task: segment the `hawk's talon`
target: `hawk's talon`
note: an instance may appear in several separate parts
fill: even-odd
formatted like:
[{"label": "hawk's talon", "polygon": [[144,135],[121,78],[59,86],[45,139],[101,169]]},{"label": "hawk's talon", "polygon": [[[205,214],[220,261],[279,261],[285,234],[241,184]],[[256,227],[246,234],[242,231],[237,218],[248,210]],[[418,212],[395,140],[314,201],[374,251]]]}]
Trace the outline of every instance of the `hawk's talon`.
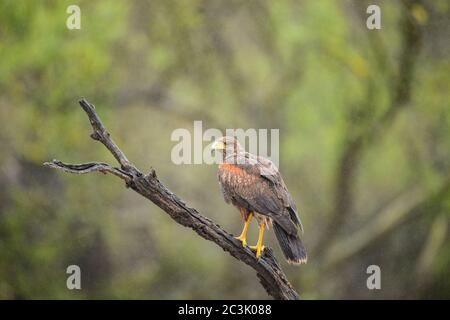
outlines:
[{"label": "hawk's talon", "polygon": [[238,237],[233,237],[236,239],[240,241],[241,241],[241,242],[244,247],[247,246],[246,238],[241,236],[236,236]]},{"label": "hawk's talon", "polygon": [[247,247],[246,236],[248,228],[249,225],[253,215],[252,213],[249,213],[245,220],[244,226],[242,232],[239,236],[235,237],[235,239],[239,240],[243,243],[241,244],[245,247],[246,245]]},{"label": "hawk's talon", "polygon": [[260,223],[259,225],[259,229],[258,240],[256,246],[250,246],[250,249],[255,250],[256,250],[256,258],[258,258],[259,259],[265,247],[264,248],[263,241],[263,236],[265,223]]},{"label": "hawk's talon", "polygon": [[259,249],[258,251],[258,246],[256,245],[254,246],[249,246],[249,247],[252,251],[256,251],[256,258],[260,258],[260,257],[262,254],[265,248],[265,247],[263,244]]},{"label": "hawk's talon", "polygon": [[[256,251],[257,251],[258,248],[256,244],[255,246],[248,246],[251,250]],[[265,247],[263,244],[260,249],[261,249],[261,253],[265,248]]]}]

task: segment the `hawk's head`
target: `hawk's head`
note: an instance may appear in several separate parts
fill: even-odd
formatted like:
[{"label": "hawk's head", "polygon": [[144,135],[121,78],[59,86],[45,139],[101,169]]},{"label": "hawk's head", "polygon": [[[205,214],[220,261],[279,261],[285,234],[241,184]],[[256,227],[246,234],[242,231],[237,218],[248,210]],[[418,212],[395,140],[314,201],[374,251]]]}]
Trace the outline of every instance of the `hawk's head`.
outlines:
[{"label": "hawk's head", "polygon": [[211,148],[213,150],[218,150],[223,152],[224,154],[229,155],[235,154],[239,152],[243,151],[243,149],[240,144],[236,137],[228,136],[223,136],[215,141],[212,145]]}]

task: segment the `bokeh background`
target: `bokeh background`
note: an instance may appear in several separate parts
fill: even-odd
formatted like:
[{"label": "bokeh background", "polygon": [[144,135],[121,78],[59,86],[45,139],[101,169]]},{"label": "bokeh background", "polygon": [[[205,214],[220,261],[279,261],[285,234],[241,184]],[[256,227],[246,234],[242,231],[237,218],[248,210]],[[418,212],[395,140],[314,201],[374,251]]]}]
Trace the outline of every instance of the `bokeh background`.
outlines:
[{"label": "bokeh background", "polygon": [[[115,161],[102,145],[89,139],[90,125],[76,101],[83,95],[93,102],[115,140],[131,160],[145,173],[153,166],[164,184],[194,207],[236,235],[243,225],[236,210],[223,202],[213,165],[174,165],[170,159],[172,131],[178,128],[192,129],[194,120],[202,120],[204,128],[280,128],[280,167],[287,184],[298,205],[305,228],[304,238],[309,252],[309,264],[295,268],[285,263],[272,234],[267,232],[267,243],[274,248],[291,282],[304,299],[450,298],[450,255],[449,228],[450,206],[450,58],[450,2],[446,0],[379,1],[335,0],[261,1],[76,1],[81,9],[81,30],[66,29],[67,9],[74,1],[29,1],[1,0],[0,11],[0,299],[91,299],[95,298],[178,299],[268,299],[253,270],[176,223],[152,203],[125,188],[118,178],[96,174],[76,176],[42,167],[42,163],[55,158],[68,162]],[[82,291],[66,289],[66,268],[75,263],[82,269]],[[378,4],[382,11],[382,30],[366,29],[367,5]],[[366,289],[366,268],[373,263],[381,267],[381,290]],[[249,242],[256,241],[256,227],[254,223]]]}]

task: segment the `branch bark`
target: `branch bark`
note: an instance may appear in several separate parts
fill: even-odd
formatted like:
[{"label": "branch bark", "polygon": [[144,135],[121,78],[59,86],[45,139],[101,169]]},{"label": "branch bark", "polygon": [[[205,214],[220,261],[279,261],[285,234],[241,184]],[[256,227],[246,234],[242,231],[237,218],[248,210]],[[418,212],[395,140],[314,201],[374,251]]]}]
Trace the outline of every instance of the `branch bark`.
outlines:
[{"label": "branch bark", "polygon": [[236,259],[243,262],[255,270],[260,282],[270,296],[276,299],[290,300],[299,299],[299,295],[291,285],[274,256],[270,248],[265,249],[260,259],[256,258],[254,253],[248,247],[243,247],[240,241],[236,239],[217,224],[208,218],[200,214],[196,209],[188,207],[185,202],[163,185],[157,177],[156,172],[152,169],[149,174],[143,174],[132,164],[114,142],[98,116],[93,105],[83,98],[78,102],[87,114],[93,129],[91,136],[94,140],[100,141],[113,155],[122,167],[118,168],[102,162],[93,162],[81,164],[69,164],[56,160],[43,164],[48,167],[58,169],[71,173],[83,174],[95,172],[110,173],[124,180],[127,186],[151,201],[167,213],[176,222],[195,231],[198,235],[207,240],[212,241]]}]

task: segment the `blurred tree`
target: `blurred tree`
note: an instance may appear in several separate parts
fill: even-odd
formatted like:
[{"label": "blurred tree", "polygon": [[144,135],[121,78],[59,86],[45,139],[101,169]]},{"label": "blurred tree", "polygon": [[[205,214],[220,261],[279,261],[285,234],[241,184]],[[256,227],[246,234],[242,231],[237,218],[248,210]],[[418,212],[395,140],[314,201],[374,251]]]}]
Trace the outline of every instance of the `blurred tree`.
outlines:
[{"label": "blurred tree", "polygon": [[[97,159],[111,160],[107,152],[86,143],[87,125],[75,102],[82,95],[102,106],[102,116],[126,152],[139,168],[156,167],[167,186],[234,233],[241,227],[232,207],[222,205],[213,165],[177,166],[170,162],[171,132],[180,127],[191,129],[193,120],[202,120],[204,128],[280,128],[281,171],[301,210],[310,257],[309,264],[300,268],[285,267],[289,277],[306,298],[448,298],[450,294],[450,263],[449,232],[450,108],[448,94],[450,87],[450,6],[447,0],[307,1],[284,0],[280,1],[80,1],[82,30],[67,30],[66,25],[68,0],[36,2],[3,0],[0,9],[0,298],[267,298],[251,271],[224,255],[216,247],[192,236],[133,194],[123,192],[122,186],[113,180],[59,175],[41,167],[42,162],[57,156],[81,162]],[[82,291],[66,290],[66,266],[78,263],[82,270]],[[365,270],[370,263],[381,266],[382,290],[367,291]],[[382,30],[366,29],[367,5],[378,4],[382,11]],[[101,202],[94,200],[93,193],[102,193]],[[172,241],[175,232],[181,242]]]}]

